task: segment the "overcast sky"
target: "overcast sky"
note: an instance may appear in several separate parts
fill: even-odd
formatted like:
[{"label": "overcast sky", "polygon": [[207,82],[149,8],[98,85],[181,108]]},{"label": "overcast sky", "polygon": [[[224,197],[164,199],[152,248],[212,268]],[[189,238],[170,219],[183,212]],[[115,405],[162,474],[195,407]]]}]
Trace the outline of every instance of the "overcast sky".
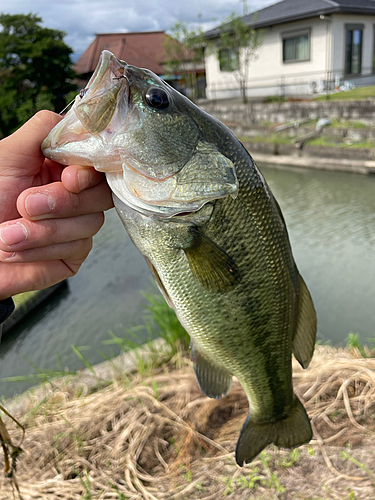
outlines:
[{"label": "overcast sky", "polygon": [[[229,16],[233,11],[242,15],[244,7],[243,1],[239,0],[0,0],[0,12],[12,14],[19,13],[27,14],[31,12],[42,17],[44,26],[51,28],[62,30],[68,33],[64,41],[74,49],[74,62],[88,46],[94,38],[94,33],[104,33],[134,31],[168,30],[176,21],[181,20],[190,23],[202,23],[204,29],[208,29],[218,24],[224,16]],[[253,12],[276,2],[279,0],[247,0],[247,12]]]}]

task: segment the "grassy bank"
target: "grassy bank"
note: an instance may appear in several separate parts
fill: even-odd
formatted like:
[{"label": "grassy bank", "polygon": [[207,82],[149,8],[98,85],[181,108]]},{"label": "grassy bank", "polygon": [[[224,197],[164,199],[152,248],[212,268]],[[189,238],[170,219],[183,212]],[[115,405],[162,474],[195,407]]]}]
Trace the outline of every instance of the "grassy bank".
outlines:
[{"label": "grassy bank", "polygon": [[[361,100],[375,97],[375,86],[367,86],[365,87],[359,87],[352,90],[339,92],[335,93],[330,93],[328,99],[331,100]],[[322,95],[313,99],[317,101],[322,101],[327,100],[327,95]]]},{"label": "grassy bank", "polygon": [[[357,500],[375,498],[375,451],[373,445],[375,426],[375,358],[363,358],[358,348],[339,350],[325,346],[318,346],[311,367],[305,371],[294,364],[294,385],[312,420],[314,438],[312,442],[295,450],[281,450],[270,445],[251,465],[240,468],[235,464],[234,451],[240,430],[248,411],[247,397],[236,380],[228,396],[219,401],[204,397],[197,386],[191,362],[180,353],[175,353],[165,365],[157,366],[154,353],[143,360],[141,373],[119,373],[104,387],[89,390],[86,385],[58,384],[37,404],[31,393],[24,399],[23,406],[16,416],[26,429],[26,438],[22,445],[24,451],[18,460],[17,481],[23,499],[84,499],[207,500],[219,498],[320,500],[325,499]],[[11,479],[0,478],[1,498],[13,498]],[[12,439],[16,444],[22,432],[14,423],[6,420]]]},{"label": "grassy bank", "polygon": [[[322,135],[305,141],[306,145],[311,146],[323,146],[332,148],[351,149],[370,149],[375,147],[375,141],[370,141],[372,140],[357,142],[337,138],[335,141],[333,138]],[[255,144],[260,143],[283,144],[292,146],[296,143],[296,138],[278,134],[271,133],[267,135],[261,135],[261,134],[251,137],[242,135],[237,138],[243,143],[253,143]]]}]

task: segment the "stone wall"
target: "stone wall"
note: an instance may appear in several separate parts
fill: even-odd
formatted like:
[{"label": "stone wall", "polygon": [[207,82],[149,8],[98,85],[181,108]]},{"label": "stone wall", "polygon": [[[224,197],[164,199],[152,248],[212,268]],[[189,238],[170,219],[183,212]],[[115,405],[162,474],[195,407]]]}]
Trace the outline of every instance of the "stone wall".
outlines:
[{"label": "stone wall", "polygon": [[375,160],[375,153],[373,149],[367,148],[343,148],[337,147],[315,146],[305,145],[302,150],[297,148],[293,145],[272,143],[258,141],[252,142],[248,142],[245,140],[243,144],[250,154],[259,153],[270,155],[282,155],[304,157],[319,158],[352,160],[373,161]]},{"label": "stone wall", "polygon": [[369,99],[360,101],[310,101],[275,103],[256,103],[252,102],[245,104],[239,102],[235,100],[229,101],[200,103],[200,107],[223,122],[233,122],[248,126],[266,123],[281,123],[308,118],[315,119],[326,117],[333,119],[358,120],[375,123],[375,99]]}]

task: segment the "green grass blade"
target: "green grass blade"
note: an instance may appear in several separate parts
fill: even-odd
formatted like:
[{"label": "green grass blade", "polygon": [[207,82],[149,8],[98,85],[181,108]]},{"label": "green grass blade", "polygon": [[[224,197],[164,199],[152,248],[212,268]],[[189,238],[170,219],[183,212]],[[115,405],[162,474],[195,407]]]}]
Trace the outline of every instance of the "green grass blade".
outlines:
[{"label": "green grass blade", "polygon": [[73,344],[71,344],[71,347],[72,349],[78,357],[86,366],[93,374],[95,377],[96,375],[95,371],[92,366],[89,362],[83,355],[77,347]]}]

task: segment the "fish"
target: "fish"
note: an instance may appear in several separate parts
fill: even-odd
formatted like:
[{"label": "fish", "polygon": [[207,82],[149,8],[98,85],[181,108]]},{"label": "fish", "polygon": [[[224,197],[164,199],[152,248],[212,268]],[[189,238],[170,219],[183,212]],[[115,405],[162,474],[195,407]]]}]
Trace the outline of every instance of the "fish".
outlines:
[{"label": "fish", "polygon": [[105,174],[113,195],[115,207],[131,239],[146,260],[163,296],[191,337],[191,354],[197,381],[202,392],[209,397],[219,399],[227,395],[235,375],[249,399],[249,413],[243,425],[236,448],[236,460],[239,465],[250,462],[269,444],[292,449],[308,442],[313,438],[310,420],[303,405],[293,390],[292,373],[292,354],[305,369],[313,356],[317,327],[316,313],[310,293],[295,264],[286,225],[280,208],[265,180],[248,151],[225,125],[201,109],[149,70],[136,67],[116,58],[110,51],[103,51],[96,69],[86,87],[76,98],[71,109],[44,141],[42,147],[45,156],[60,163],[92,166]]}]

